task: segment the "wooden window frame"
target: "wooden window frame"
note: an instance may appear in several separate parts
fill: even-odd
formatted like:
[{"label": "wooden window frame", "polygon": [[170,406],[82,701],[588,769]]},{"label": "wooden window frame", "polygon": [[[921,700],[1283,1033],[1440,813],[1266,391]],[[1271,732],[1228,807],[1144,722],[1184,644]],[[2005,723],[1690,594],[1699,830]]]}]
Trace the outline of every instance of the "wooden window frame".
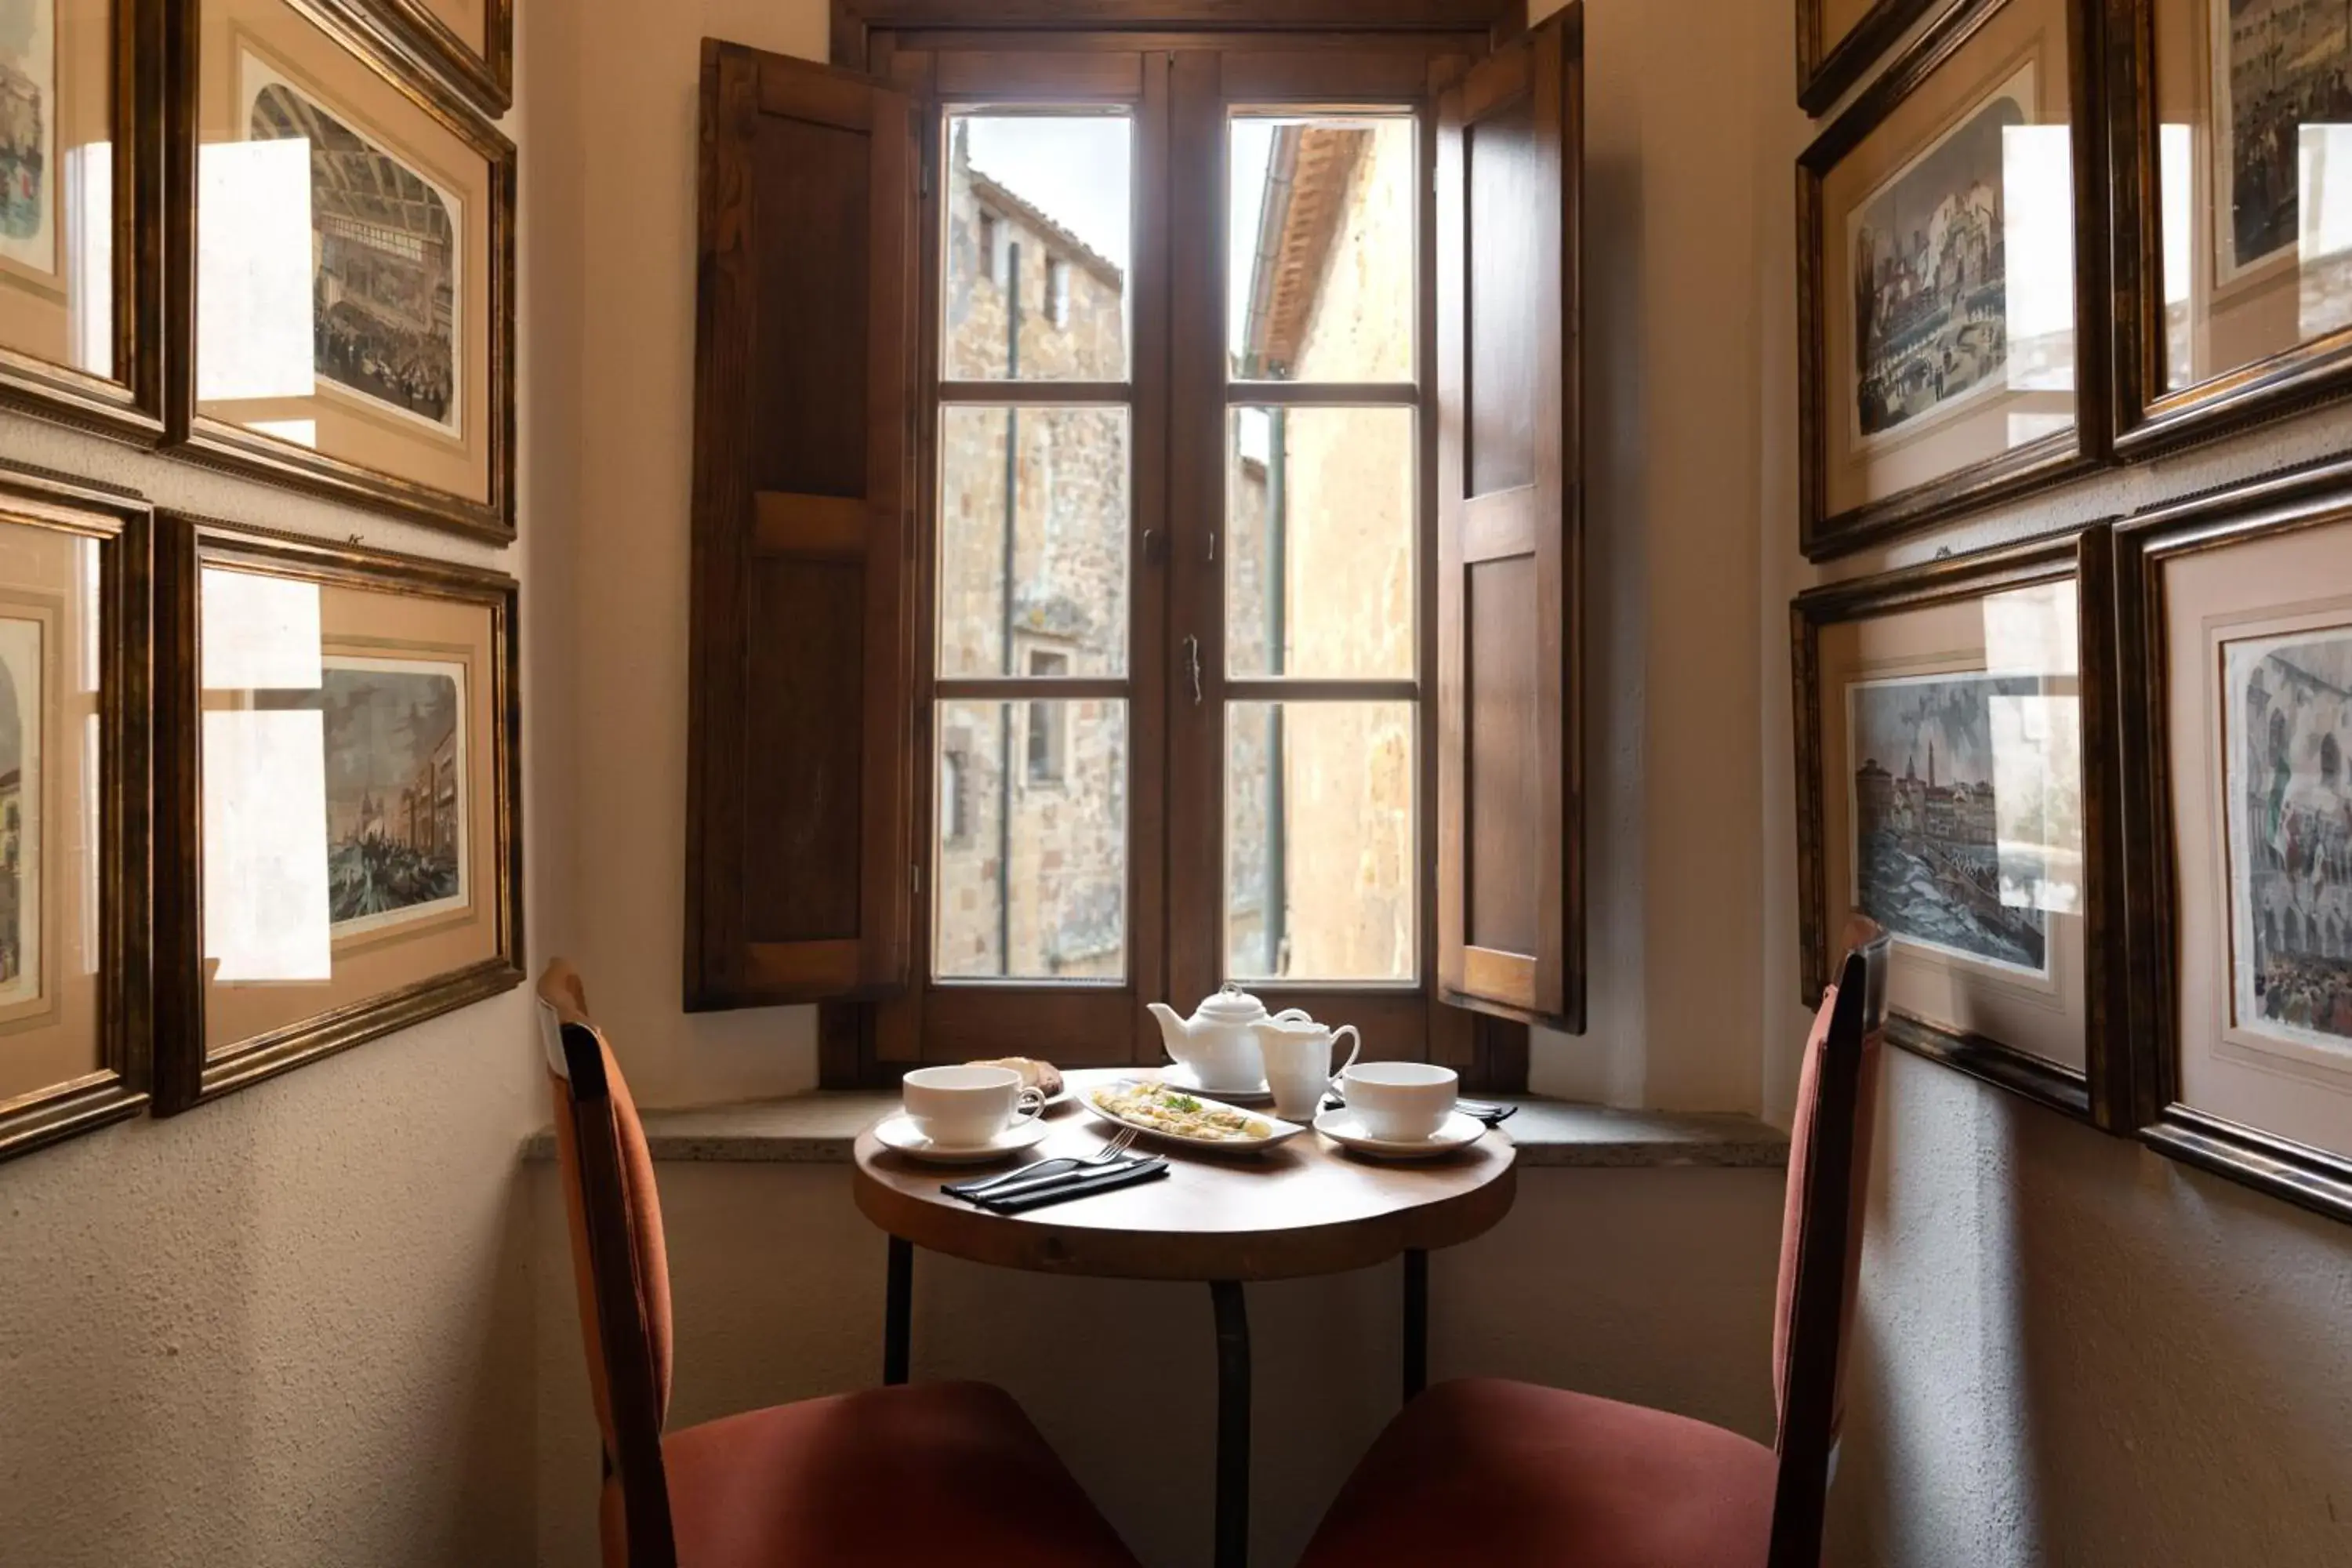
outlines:
[{"label": "wooden window frame", "polygon": [[[1436,347],[1433,186],[1437,89],[1519,26],[1517,9],[1486,0],[1328,5],[1294,0],[1263,9],[1246,32],[1211,7],[891,3],[887,10],[835,6],[835,63],[888,82],[918,100],[925,160],[937,168],[946,110],[998,101],[1125,102],[1137,116],[1137,192],[1129,381],[1103,388],[1049,383],[944,384],[939,373],[944,180],[927,177],[916,227],[920,237],[914,613],[914,755],[934,757],[936,700],[974,684],[935,678],[936,413],[944,402],[1126,404],[1131,410],[1130,652],[1128,670],[1130,847],[1157,841],[1165,852],[1130,853],[1126,984],[932,983],[929,897],[915,900],[908,984],[899,995],[821,1005],[820,1078],[828,1085],[886,1083],[919,1063],[1025,1049],[1072,1065],[1158,1061],[1160,1042],[1140,1003],[1204,994],[1223,980],[1222,879],[1172,899],[1165,868],[1181,860],[1222,863],[1223,748],[1208,743],[1228,700],[1305,695],[1280,681],[1223,679],[1223,572],[1203,534],[1223,525],[1225,424],[1231,406],[1408,400],[1418,412],[1417,668],[1411,680],[1317,682],[1318,700],[1411,697],[1418,709],[1416,976],[1411,983],[1253,985],[1274,1006],[1344,1005],[1369,1036],[1450,1064],[1489,1090],[1525,1086],[1528,1034],[1520,1023],[1466,1012],[1439,1000],[1436,832]],[[1227,383],[1223,358],[1223,183],[1170,180],[1173,158],[1220,164],[1230,108],[1366,106],[1409,108],[1416,119],[1421,184],[1416,381],[1400,389]],[[1202,638],[1202,693],[1197,707],[1171,694],[1173,627]],[[913,768],[917,852],[928,865],[939,770]],[[1193,760],[1190,777],[1170,773],[1171,745]]]}]

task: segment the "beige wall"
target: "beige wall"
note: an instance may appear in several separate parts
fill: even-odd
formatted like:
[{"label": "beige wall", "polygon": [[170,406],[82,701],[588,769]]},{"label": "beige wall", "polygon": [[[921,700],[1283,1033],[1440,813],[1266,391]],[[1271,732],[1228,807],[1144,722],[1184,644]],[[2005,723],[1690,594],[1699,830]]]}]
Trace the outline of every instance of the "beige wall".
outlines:
[{"label": "beige wall", "polygon": [[[166,1121],[136,1121],[0,1166],[0,1563],[37,1568],[425,1568],[528,1562],[537,1499],[529,1437],[536,1402],[527,1189],[515,1151],[547,1112],[526,999],[519,993],[371,1044]],[[546,764],[568,751],[567,463],[572,399],[562,367],[577,328],[566,276],[545,258],[572,220],[564,143],[531,132],[562,113],[572,89],[562,7],[522,5],[519,102],[504,127],[523,146],[521,544],[506,552],[474,545],[2,416],[0,460],[44,465],[138,489],[162,505],[499,567],[523,578],[528,921],[536,952],[565,939],[570,813],[563,771]]]},{"label": "beige wall", "polygon": [[[2352,1374],[2341,1351],[2352,1286],[2352,1227],[2326,1223],[1898,1052],[1885,1083],[1855,1358],[1855,1393],[1832,1510],[1832,1551],[1843,1563],[1937,1568],[2129,1564],[2187,1568],[2352,1561]],[[1760,498],[1753,626],[1764,765],[1750,816],[1761,845],[1762,1095],[1769,1112],[1786,1116],[1806,1018],[1797,1003],[1796,884],[1785,603],[1803,586],[2139,507],[2345,447],[2352,413],[2322,414],[2204,452],[2079,484],[1918,541],[1813,570],[1796,552],[1794,239],[1790,170],[1812,131],[1793,102],[1790,6],[1766,6],[1753,65],[1750,179],[1767,194],[1745,310],[1759,427],[1751,480]],[[1644,203],[1680,172],[1651,173],[1645,158]]]}]

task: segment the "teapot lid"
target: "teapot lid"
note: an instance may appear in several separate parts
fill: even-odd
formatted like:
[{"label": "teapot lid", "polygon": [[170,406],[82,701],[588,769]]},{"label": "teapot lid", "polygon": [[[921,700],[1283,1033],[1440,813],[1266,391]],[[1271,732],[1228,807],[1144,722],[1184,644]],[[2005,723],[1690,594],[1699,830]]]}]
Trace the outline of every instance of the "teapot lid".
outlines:
[{"label": "teapot lid", "polygon": [[1234,983],[1227,982],[1216,994],[1203,1000],[1196,1014],[1218,1022],[1247,1022],[1265,1016],[1266,1012],[1264,1003]]}]

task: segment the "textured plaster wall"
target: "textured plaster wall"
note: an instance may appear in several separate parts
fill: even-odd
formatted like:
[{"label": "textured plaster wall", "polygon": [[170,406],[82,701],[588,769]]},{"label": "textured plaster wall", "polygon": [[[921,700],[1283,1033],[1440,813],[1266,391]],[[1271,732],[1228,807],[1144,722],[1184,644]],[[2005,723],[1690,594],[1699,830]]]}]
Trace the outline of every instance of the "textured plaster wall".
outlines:
[{"label": "textured plaster wall", "polygon": [[[2342,1352],[2352,1312],[2352,1232],[2093,1131],[1927,1062],[1895,1052],[1885,1085],[1849,1421],[1830,1526],[1835,1561],[1895,1568],[2205,1568],[2352,1563],[2352,1367]],[[1755,648],[1764,765],[1754,831],[1762,846],[1763,1103],[1785,1119],[1807,1021],[1797,1001],[1797,905],[1786,603],[1804,586],[2110,515],[2345,449],[2352,441],[2352,410],[2324,413],[2172,460],[2100,477],[1892,548],[1812,569],[1797,554],[1793,164],[1813,131],[1793,102],[1791,7],[1767,6],[1753,64],[1752,176],[1767,211],[1752,261],[1760,545]]]},{"label": "textured plaster wall", "polygon": [[[15,1568],[425,1568],[528,1562],[536,1500],[530,1439],[536,1402],[528,1189],[515,1151],[546,1112],[527,1001],[518,993],[363,1047],[167,1121],[135,1121],[0,1166],[0,1561]],[[568,11],[526,2],[520,9],[519,104],[504,126],[522,144],[522,544],[506,552],[468,544],[13,417],[0,416],[0,459],[61,468],[138,489],[162,505],[499,567],[523,577],[528,918],[538,950],[563,940],[570,900],[566,771],[546,764],[571,748],[566,600],[569,463],[547,456],[570,447],[576,316],[564,270],[543,259],[577,221],[564,146],[528,130],[566,110]]]}]

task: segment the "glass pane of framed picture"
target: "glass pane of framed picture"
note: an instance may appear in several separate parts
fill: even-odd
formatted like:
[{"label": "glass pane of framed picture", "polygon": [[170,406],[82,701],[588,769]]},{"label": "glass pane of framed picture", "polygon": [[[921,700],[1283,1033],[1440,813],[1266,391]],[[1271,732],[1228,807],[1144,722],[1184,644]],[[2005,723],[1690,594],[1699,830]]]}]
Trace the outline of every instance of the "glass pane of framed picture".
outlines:
[{"label": "glass pane of framed picture", "polygon": [[1969,0],[1926,33],[1802,155],[1800,185],[1802,547],[1812,559],[1834,555],[2076,471],[2087,464],[2075,328],[2083,289],[2075,243],[2092,184],[2076,171],[2092,96],[2084,89],[2083,0]]},{"label": "glass pane of framed picture", "polygon": [[1816,1003],[1849,921],[1860,915],[1894,936],[1890,1036],[1907,1047],[2078,1115],[2091,1114],[2091,1062],[2107,1055],[2103,904],[2087,828],[2112,783],[2095,748],[2085,749],[2084,693],[2104,689],[2086,661],[2105,658],[2101,605],[2084,604],[2078,564],[2084,539],[2003,549],[1811,591],[1797,601],[1799,724],[1806,998]]},{"label": "glass pane of framed picture", "polygon": [[[2339,8],[2269,0],[2148,0],[2149,26],[2126,41],[2148,54],[2118,76],[2115,191],[2119,280],[2143,279],[2136,338],[2122,343],[2117,447],[2138,454],[2305,405],[2316,395],[2352,388],[2352,32]],[[2136,89],[2153,94],[2149,113],[2128,96]]]},{"label": "glass pane of framed picture", "polygon": [[375,14],[488,114],[502,114],[511,103],[513,70],[513,0],[366,0]]},{"label": "glass pane of framed picture", "polygon": [[149,444],[163,436],[161,255],[145,242],[163,232],[160,184],[146,174],[163,164],[162,108],[139,97],[160,87],[160,73],[131,72],[128,59],[162,51],[162,0],[11,0],[0,8],[0,397],[26,409]]},{"label": "glass pane of framed picture", "polygon": [[489,573],[337,546],[264,540],[215,525],[168,518],[163,602],[176,647],[194,646],[194,668],[171,672],[163,730],[195,765],[178,769],[159,809],[184,842],[202,844],[202,858],[170,868],[163,899],[164,974],[185,993],[159,1024],[163,1098],[170,1110],[506,989],[521,980],[513,581]]},{"label": "glass pane of framed picture", "polygon": [[2151,1141],[2337,1215],[2352,1219],[2352,494],[2340,488],[2313,502],[2280,509],[2276,497],[2203,502],[2135,526],[2122,581],[2149,624],[2149,647],[2163,664],[2127,681],[2126,690],[2145,693],[2156,768],[2169,783],[2169,815],[2153,824],[2148,861],[2163,877],[2137,890],[2131,904],[2158,960],[2172,1026],[2147,1031],[2159,1112]]},{"label": "glass pane of framed picture", "polygon": [[206,458],[483,538],[513,537],[512,362],[514,153],[509,143],[450,90],[394,62],[329,0],[194,0],[199,18],[193,66],[195,335],[187,438]]},{"label": "glass pane of framed picture", "polygon": [[147,920],[145,857],[148,713],[145,703],[149,527],[144,508],[0,473],[0,1160],[137,1111],[147,1099]]}]

